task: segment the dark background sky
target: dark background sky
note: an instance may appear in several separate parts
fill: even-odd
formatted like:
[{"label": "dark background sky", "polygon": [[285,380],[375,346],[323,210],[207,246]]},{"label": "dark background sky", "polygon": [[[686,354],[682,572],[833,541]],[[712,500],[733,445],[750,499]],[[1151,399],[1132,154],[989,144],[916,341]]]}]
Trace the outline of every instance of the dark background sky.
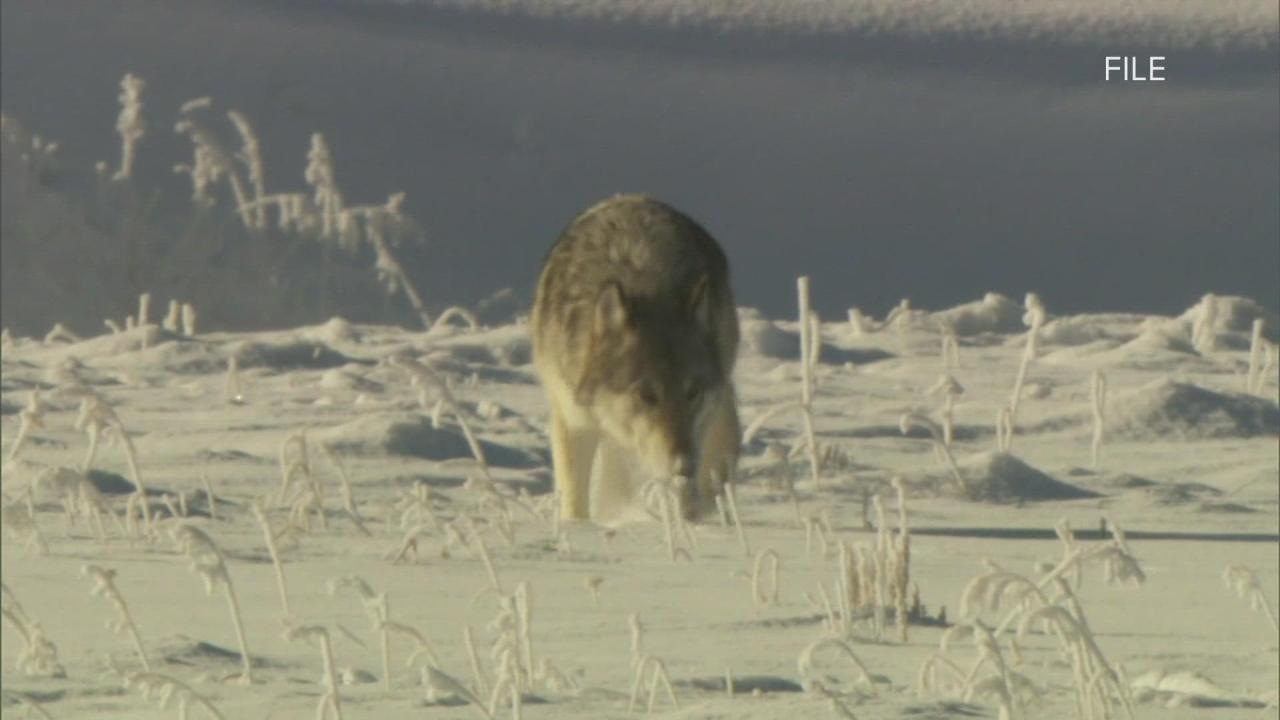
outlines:
[{"label": "dark background sky", "polygon": [[[0,8],[0,105],[34,131],[60,141],[68,165],[118,159],[116,84],[130,70],[149,81],[143,100],[151,129],[139,148],[139,175],[184,197],[190,186],[168,169],[189,156],[187,142],[170,131],[181,101],[210,94],[219,108],[243,110],[258,128],[267,162],[269,191],[300,190],[309,133],[323,132],[335,156],[339,181],[350,203],[382,202],[390,192],[407,191],[406,210],[425,224],[432,247],[422,289],[430,304],[469,303],[505,285],[529,295],[543,254],[564,223],[593,200],[618,191],[647,191],[687,211],[718,236],[731,258],[739,301],[779,316],[794,313],[794,276],[812,275],[816,308],[830,318],[855,305],[879,314],[905,296],[921,307],[942,307],[998,291],[1017,297],[1038,290],[1052,311],[1125,310],[1177,313],[1206,292],[1243,294],[1280,308],[1280,75],[1276,42],[1214,49],[1193,40],[1172,48],[1059,39],[835,32],[816,34],[525,19],[433,9],[295,2],[224,3],[111,0],[54,3],[8,0]],[[1102,83],[1105,54],[1167,54],[1167,83]]]}]

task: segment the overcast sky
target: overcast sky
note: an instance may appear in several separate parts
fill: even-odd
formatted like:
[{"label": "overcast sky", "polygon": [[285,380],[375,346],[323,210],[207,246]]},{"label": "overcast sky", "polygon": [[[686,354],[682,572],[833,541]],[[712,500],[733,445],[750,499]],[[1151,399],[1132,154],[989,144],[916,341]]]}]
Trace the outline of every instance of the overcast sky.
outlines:
[{"label": "overcast sky", "polygon": [[[793,313],[795,275],[812,275],[816,307],[830,318],[855,305],[879,314],[905,296],[925,308],[956,304],[993,289],[1017,297],[1038,290],[1051,310],[1181,311],[1205,292],[1245,294],[1280,308],[1280,80],[1276,40],[1271,3],[1237,3],[1236,22],[1214,37],[1172,24],[1127,48],[1112,24],[1098,23],[1097,42],[1067,19],[1044,31],[963,26],[939,29],[722,27],[711,21],[656,25],[633,19],[529,18],[375,3],[225,3],[95,0],[91,2],[4,2],[2,13],[0,105],[34,131],[61,141],[68,164],[114,159],[117,82],[129,70],[149,81],[143,102],[152,130],[139,147],[139,173],[182,197],[190,190],[168,171],[190,151],[170,130],[180,102],[202,95],[249,115],[262,137],[270,190],[300,189],[309,133],[325,133],[349,203],[383,202],[390,192],[407,191],[406,209],[426,226],[432,246],[423,292],[433,302],[471,302],[505,285],[529,294],[544,252],[573,214],[598,198],[619,191],[647,191],[687,211],[716,235],[729,253],[739,301],[778,315]],[[1165,83],[1103,83],[1104,56],[1166,54]]]}]

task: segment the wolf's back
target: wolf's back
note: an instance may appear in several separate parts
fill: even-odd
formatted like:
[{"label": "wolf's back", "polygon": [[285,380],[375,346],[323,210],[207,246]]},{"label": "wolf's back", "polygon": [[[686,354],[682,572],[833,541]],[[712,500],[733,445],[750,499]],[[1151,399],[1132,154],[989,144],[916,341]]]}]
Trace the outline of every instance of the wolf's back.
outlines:
[{"label": "wolf's back", "polygon": [[606,285],[616,282],[640,314],[659,318],[668,313],[679,313],[691,289],[705,277],[713,336],[725,377],[731,375],[738,342],[736,310],[730,286],[727,258],[715,240],[692,219],[664,203],[642,195],[619,195],[602,201],[576,217],[562,233],[547,256],[537,290],[532,321],[535,352],[553,353],[574,367],[587,359],[564,357],[584,348],[595,302]]}]

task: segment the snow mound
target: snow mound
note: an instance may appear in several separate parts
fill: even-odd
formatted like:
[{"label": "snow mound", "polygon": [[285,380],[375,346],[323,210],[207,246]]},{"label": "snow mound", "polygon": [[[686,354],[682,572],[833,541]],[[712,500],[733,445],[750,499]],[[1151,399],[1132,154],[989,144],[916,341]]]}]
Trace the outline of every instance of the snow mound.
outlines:
[{"label": "snow mound", "polygon": [[1149,440],[1198,439],[1274,435],[1280,432],[1280,411],[1274,403],[1253,396],[1221,393],[1188,383],[1165,379],[1156,381],[1111,401],[1107,421],[1107,433],[1109,437]]},{"label": "snow mound", "polygon": [[[316,439],[341,452],[367,456],[389,454],[416,457],[437,461],[473,458],[469,444],[462,432],[451,427],[434,428],[430,418],[410,413],[386,413],[365,416],[339,426],[315,432]],[[487,461],[491,466],[522,468],[536,467],[542,464],[542,459],[533,453],[480,439],[479,443]]]},{"label": "snow mound", "polygon": [[[988,451],[960,460],[957,464],[968,491],[967,498],[976,501],[996,503],[1009,503],[1075,499],[1097,497],[1097,493],[1060,481],[1033,467],[1011,454],[992,451]],[[955,481],[947,474],[932,473],[927,484],[944,493],[953,492]]]},{"label": "snow mound", "polygon": [[1215,333],[1251,333],[1254,319],[1262,319],[1264,323],[1263,335],[1269,340],[1275,343],[1280,337],[1280,314],[1249,298],[1237,296],[1228,296],[1206,295],[1200,302],[1184,311],[1175,321],[1189,334],[1192,326],[1200,315],[1206,299],[1211,298],[1214,306],[1212,328]]},{"label": "snow mound", "polygon": [[1041,329],[1039,339],[1042,346],[1081,346],[1105,340],[1118,339],[1126,342],[1138,335],[1144,322],[1150,321],[1148,317],[1138,315],[1114,313],[1101,313],[1059,317],[1048,321]]},{"label": "snow mound", "polygon": [[281,341],[246,340],[235,347],[234,354],[240,369],[257,368],[268,368],[273,370],[324,369],[339,367],[350,363],[354,360],[334,350],[326,344],[304,339],[294,339]]},{"label": "snow mound", "polygon": [[1021,305],[1002,295],[995,293],[987,293],[983,299],[934,313],[930,316],[933,326],[949,327],[956,336],[965,337],[988,333],[1019,333],[1024,329],[1022,322],[1023,309]]},{"label": "snow mound", "polygon": [[738,312],[741,343],[743,350],[750,354],[781,360],[798,360],[800,353],[799,339],[797,333],[785,331],[754,308],[740,308]]},{"label": "snow mound", "polygon": [[1257,708],[1266,707],[1264,702],[1231,693],[1199,673],[1187,671],[1168,673],[1156,669],[1134,679],[1131,683],[1135,700],[1139,702],[1156,702],[1169,707],[1187,706],[1192,707],[1244,707]]}]

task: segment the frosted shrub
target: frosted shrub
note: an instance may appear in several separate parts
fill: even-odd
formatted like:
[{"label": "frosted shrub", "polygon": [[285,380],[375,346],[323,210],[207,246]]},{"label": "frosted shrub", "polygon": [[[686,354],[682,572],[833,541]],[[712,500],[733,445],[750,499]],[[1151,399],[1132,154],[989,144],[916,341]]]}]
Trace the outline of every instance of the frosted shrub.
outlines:
[{"label": "frosted shrub", "polygon": [[225,716],[205,697],[186,684],[175,678],[164,674],[149,672],[124,673],[124,688],[138,690],[144,698],[158,702],[163,709],[175,704],[179,720],[185,720],[189,717],[188,708],[194,705],[203,710],[206,716],[215,720],[225,720]]},{"label": "frosted shrub", "polygon": [[1248,600],[1252,611],[1261,613],[1265,616],[1275,633],[1280,637],[1280,626],[1277,622],[1277,614],[1265,597],[1256,575],[1253,570],[1239,565],[1229,565],[1225,568],[1222,576],[1225,584],[1235,592],[1240,598]]},{"label": "frosted shrub", "polygon": [[178,549],[187,556],[191,563],[191,569],[203,580],[207,594],[212,594],[217,585],[224,588],[241,652],[242,672],[238,679],[243,684],[252,683],[251,662],[237,598],[227,569],[223,552],[207,534],[195,526],[176,521],[169,530]]},{"label": "frosted shrub", "polygon": [[122,143],[120,167],[113,176],[113,180],[130,179],[136,154],[136,144],[145,133],[146,126],[142,114],[141,94],[146,83],[140,78],[130,73],[124,76],[120,83],[121,91],[119,98],[121,110],[117,120],[116,128],[121,137]]},{"label": "frosted shrub", "polygon": [[[1109,663],[1094,637],[1069,579],[1087,560],[1102,560],[1107,581],[1142,583],[1146,577],[1128,547],[1123,532],[1112,524],[1113,540],[1084,547],[1077,545],[1068,526],[1063,521],[1056,527],[1063,546],[1063,559],[1056,565],[1042,565],[1038,581],[987,562],[988,571],[972,580],[961,593],[960,614],[966,621],[944,634],[939,651],[927,660],[920,672],[920,692],[955,691],[967,698],[986,693],[994,695],[1000,704],[1002,718],[1020,717],[1025,698],[1036,696],[1031,681],[1011,672],[999,646],[1000,635],[1016,626],[1018,640],[1024,640],[1032,628],[1041,628],[1056,637],[1070,659],[1078,714],[1086,720],[1111,718],[1117,704],[1132,719],[1133,701],[1122,671]],[[967,672],[947,656],[950,642],[957,637],[972,637],[980,655]],[[1002,621],[991,630],[980,619],[981,612],[1008,610]],[[958,682],[945,687],[938,679],[937,670],[947,668]],[[994,670],[985,680],[976,676],[984,665]],[[1019,654],[1017,640],[1009,638],[1010,648],[1016,658]]]},{"label": "frosted shrub", "polygon": [[317,706],[316,716],[317,720],[323,720],[331,714],[337,720],[342,720],[341,701],[338,691],[338,684],[331,640],[327,628],[317,625],[295,626],[286,624],[285,639],[291,642],[305,642],[320,649],[324,668],[323,685],[324,691]]},{"label": "frosted shrub", "polygon": [[15,631],[24,643],[17,662],[18,669],[25,675],[35,677],[65,677],[66,673],[58,658],[57,649],[44,633],[39,623],[29,618],[7,585],[0,583],[0,617]]},{"label": "frosted shrub", "polygon": [[135,623],[123,596],[115,585],[116,571],[112,569],[106,569],[96,565],[84,565],[81,570],[81,575],[94,579],[94,586],[90,592],[91,596],[104,598],[112,604],[116,611],[117,619],[108,622],[108,628],[118,634],[128,633],[144,670],[149,672],[151,668]]}]

